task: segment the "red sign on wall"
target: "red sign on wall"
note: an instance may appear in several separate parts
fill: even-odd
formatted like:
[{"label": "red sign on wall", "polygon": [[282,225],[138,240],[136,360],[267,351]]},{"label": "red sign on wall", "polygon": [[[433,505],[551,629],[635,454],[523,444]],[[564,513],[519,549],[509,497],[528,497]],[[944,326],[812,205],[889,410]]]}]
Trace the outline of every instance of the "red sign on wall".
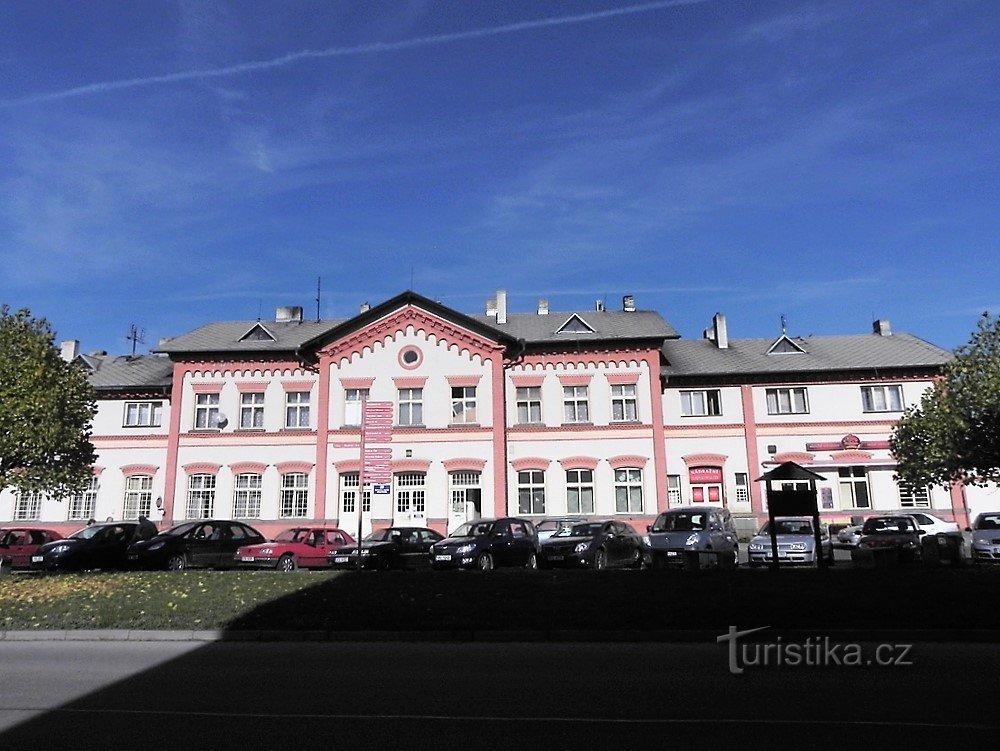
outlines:
[{"label": "red sign on wall", "polygon": [[363,401],[362,406],[362,429],[361,436],[363,484],[387,484],[391,482],[392,473],[391,466],[392,451],[390,446],[392,438],[393,406],[392,402],[383,402]]},{"label": "red sign on wall", "polygon": [[723,479],[722,474],[722,469],[719,467],[691,467],[689,470],[689,480],[692,485],[721,484]]}]

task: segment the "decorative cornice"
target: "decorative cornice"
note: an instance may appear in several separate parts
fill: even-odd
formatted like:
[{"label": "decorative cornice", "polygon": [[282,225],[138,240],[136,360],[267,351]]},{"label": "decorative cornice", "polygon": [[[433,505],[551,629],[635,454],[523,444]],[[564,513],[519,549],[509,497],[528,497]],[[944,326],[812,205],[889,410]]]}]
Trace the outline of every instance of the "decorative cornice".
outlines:
[{"label": "decorative cornice", "polygon": [[222,391],[224,383],[220,382],[197,382],[191,384],[192,391],[197,394],[204,393],[218,393]]},{"label": "decorative cornice", "polygon": [[190,463],[182,466],[182,468],[186,474],[190,475],[199,474],[217,474],[221,468],[221,465],[208,462],[198,462],[196,463]]},{"label": "decorative cornice", "polygon": [[152,475],[156,473],[159,469],[156,465],[140,464],[129,464],[121,467],[121,471],[124,476],[137,475],[137,474]]},{"label": "decorative cornice", "polygon": [[352,459],[350,460],[344,460],[333,462],[333,465],[338,474],[359,473],[361,468],[361,462],[357,459]]},{"label": "decorative cornice", "polygon": [[375,379],[374,377],[345,377],[339,379],[343,389],[367,389],[371,387]]},{"label": "decorative cornice", "polygon": [[429,470],[430,464],[430,460],[410,459],[396,460],[391,462],[392,473],[394,474],[411,472],[416,473],[422,473],[426,474]]},{"label": "decorative cornice", "polygon": [[546,374],[519,374],[509,376],[514,387],[518,388],[541,387]]},{"label": "decorative cornice", "polygon": [[311,391],[313,387],[317,382],[315,381],[283,381],[281,383],[282,387],[285,392],[302,392]]},{"label": "decorative cornice", "polygon": [[450,387],[455,388],[461,387],[470,388],[477,387],[482,377],[481,375],[456,375],[454,376],[445,376]]},{"label": "decorative cornice", "polygon": [[514,460],[510,462],[512,468],[516,471],[538,470],[545,471],[551,463],[551,460],[541,457],[525,457]]},{"label": "decorative cornice", "polygon": [[787,462],[793,462],[799,464],[805,464],[812,463],[815,458],[815,454],[804,452],[789,451],[776,454],[771,458],[773,462],[781,464]]},{"label": "decorative cornice", "polygon": [[315,465],[312,463],[301,461],[290,461],[276,464],[276,468],[279,474],[300,473],[305,474],[309,474]]},{"label": "decorative cornice", "polygon": [[682,456],[682,459],[688,467],[695,466],[709,466],[722,467],[725,463],[728,457],[726,455],[711,453],[701,453]]},{"label": "decorative cornice", "polygon": [[482,472],[485,466],[485,460],[473,458],[455,458],[442,462],[447,473],[462,472]]},{"label": "decorative cornice", "polygon": [[592,380],[594,373],[588,373],[586,374],[558,374],[557,377],[561,385],[565,387],[582,386],[588,386]]},{"label": "decorative cornice", "polygon": [[649,458],[637,455],[620,455],[608,459],[609,464],[613,469],[634,468],[632,467],[642,468],[648,463]]},{"label": "decorative cornice", "polygon": [[263,474],[268,465],[264,463],[246,461],[244,462],[238,462],[229,465],[229,468],[233,475],[240,474]]},{"label": "decorative cornice", "polygon": [[266,390],[268,383],[263,381],[257,382],[244,381],[235,383],[236,388],[239,393],[252,392],[262,392]]},{"label": "decorative cornice", "polygon": [[607,373],[606,376],[607,380],[610,385],[633,385],[639,382],[641,374],[638,372],[628,372],[626,373]]},{"label": "decorative cornice", "polygon": [[593,471],[599,465],[599,459],[591,457],[577,456],[558,460],[564,470],[585,469]]},{"label": "decorative cornice", "polygon": [[392,380],[397,389],[417,389],[422,388],[426,385],[427,377],[425,376],[403,376],[401,377],[393,377]]}]

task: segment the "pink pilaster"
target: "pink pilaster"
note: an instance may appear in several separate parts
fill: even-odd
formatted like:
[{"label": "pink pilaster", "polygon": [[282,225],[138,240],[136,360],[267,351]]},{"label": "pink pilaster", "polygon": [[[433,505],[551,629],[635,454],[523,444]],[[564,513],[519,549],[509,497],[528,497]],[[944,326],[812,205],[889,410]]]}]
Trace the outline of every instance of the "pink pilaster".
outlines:
[{"label": "pink pilaster", "polygon": [[160,524],[171,526],[174,522],[174,512],[181,415],[184,408],[183,399],[184,393],[183,386],[186,369],[175,364],[173,369],[172,378],[170,410],[170,418],[165,466],[164,470],[165,474],[163,517]]},{"label": "pink pilaster", "polygon": [[503,359],[499,352],[495,352],[492,361],[493,366],[492,377],[492,423],[494,482],[494,514],[498,519],[507,515],[507,435],[505,397],[505,379],[506,375],[503,365]]},{"label": "pink pilaster", "polygon": [[653,453],[657,511],[664,511],[667,507],[667,497],[666,476],[667,472],[666,459],[665,430],[663,412],[663,396],[660,377],[660,355],[658,350],[654,350],[647,355],[646,360],[649,370],[651,421],[653,440]]},{"label": "pink pilaster", "polygon": [[328,461],[330,418],[330,398],[331,366],[332,360],[328,355],[319,359],[319,373],[317,414],[316,421],[317,428],[315,490],[315,518],[320,521],[326,520],[326,501],[327,495]]},{"label": "pink pilaster", "polygon": [[757,474],[760,470],[757,431],[752,389],[751,385],[741,385],[742,408],[750,488],[751,506],[751,511],[756,514],[762,512],[763,506],[759,483],[755,482]]}]

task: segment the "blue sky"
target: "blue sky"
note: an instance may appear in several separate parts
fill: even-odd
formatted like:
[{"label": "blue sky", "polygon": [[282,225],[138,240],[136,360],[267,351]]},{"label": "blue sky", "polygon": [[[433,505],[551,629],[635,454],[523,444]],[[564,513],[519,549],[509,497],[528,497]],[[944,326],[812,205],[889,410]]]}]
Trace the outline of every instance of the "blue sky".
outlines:
[{"label": "blue sky", "polygon": [[426,2],[2,0],[0,9],[0,301],[50,319],[60,339],[79,338],[85,351],[130,352],[129,325],[146,330],[145,350],[209,321],[269,319],[279,305],[300,305],[314,318],[317,277],[322,277],[321,317],[344,317],[410,288],[465,312],[481,312],[486,299],[504,287],[512,311],[533,311],[540,297],[554,310],[589,309],[601,298],[613,309],[630,293],[641,309],[656,309],[686,337],[697,337],[717,310],[727,314],[731,337],[777,336],[783,314],[791,335],[867,333],[874,316],[950,350],[967,340],[981,311],[1000,312],[1000,6],[992,0],[779,2],[736,0],[653,2],[477,0]]}]

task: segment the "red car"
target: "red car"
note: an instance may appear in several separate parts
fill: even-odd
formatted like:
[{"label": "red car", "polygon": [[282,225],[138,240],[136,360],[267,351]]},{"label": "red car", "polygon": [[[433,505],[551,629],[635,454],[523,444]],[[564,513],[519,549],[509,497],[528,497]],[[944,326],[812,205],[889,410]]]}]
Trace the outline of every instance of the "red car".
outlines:
[{"label": "red car", "polygon": [[280,571],[290,572],[300,568],[326,568],[328,564],[328,553],[356,544],[352,537],[340,529],[319,527],[297,527],[283,531],[273,541],[240,547],[235,554],[236,565],[241,568],[275,568]]},{"label": "red car", "polygon": [[53,530],[29,527],[0,528],[0,561],[7,563],[13,568],[28,568],[31,564],[31,557],[40,545],[53,540],[63,539],[63,535]]}]

